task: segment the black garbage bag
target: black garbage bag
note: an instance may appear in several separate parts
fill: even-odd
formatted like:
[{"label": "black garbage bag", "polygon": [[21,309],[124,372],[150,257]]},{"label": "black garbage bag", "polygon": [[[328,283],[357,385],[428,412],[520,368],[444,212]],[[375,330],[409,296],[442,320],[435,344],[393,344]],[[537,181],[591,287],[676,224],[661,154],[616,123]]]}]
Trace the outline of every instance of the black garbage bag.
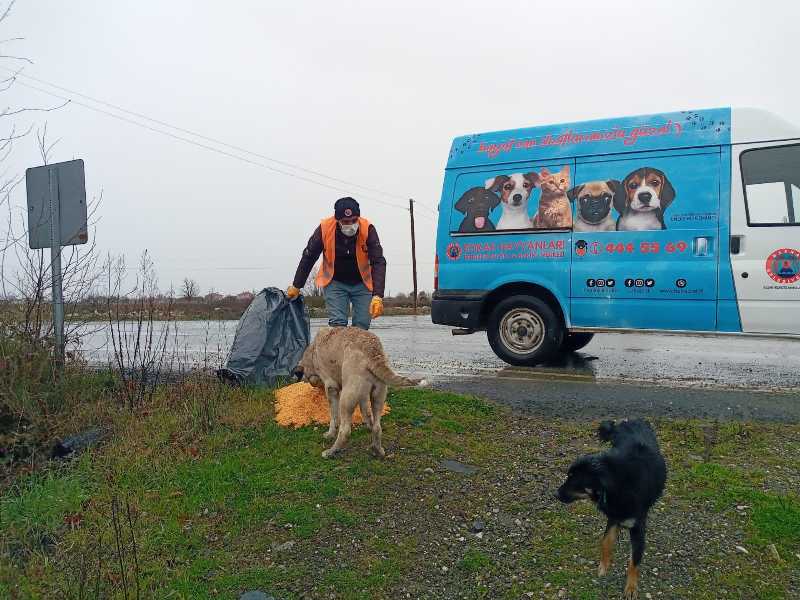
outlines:
[{"label": "black garbage bag", "polygon": [[227,364],[216,373],[221,380],[236,385],[264,385],[273,387],[289,377],[292,371],[297,365],[310,341],[310,319],[301,296],[291,301],[281,289],[270,287],[259,292],[245,311],[239,321]]}]

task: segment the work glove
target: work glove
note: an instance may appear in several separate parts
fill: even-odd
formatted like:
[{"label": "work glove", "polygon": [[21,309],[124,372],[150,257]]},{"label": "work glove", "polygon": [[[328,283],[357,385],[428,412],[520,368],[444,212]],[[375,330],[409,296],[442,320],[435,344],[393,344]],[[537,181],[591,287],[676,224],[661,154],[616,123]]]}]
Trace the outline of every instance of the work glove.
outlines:
[{"label": "work glove", "polygon": [[299,296],[300,294],[300,289],[297,288],[292,285],[290,285],[287,290],[286,294],[289,300],[293,300]]},{"label": "work glove", "polygon": [[373,296],[370,306],[370,314],[373,319],[380,317],[384,313],[383,305],[383,301],[381,297],[377,296]]}]

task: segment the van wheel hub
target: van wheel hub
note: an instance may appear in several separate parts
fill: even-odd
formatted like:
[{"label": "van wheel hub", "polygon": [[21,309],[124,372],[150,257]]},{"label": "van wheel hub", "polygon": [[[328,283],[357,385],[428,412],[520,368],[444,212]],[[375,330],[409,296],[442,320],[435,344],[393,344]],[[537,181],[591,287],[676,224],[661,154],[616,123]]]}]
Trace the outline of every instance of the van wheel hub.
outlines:
[{"label": "van wheel hub", "polygon": [[515,353],[524,354],[530,353],[538,349],[544,341],[545,331],[545,325],[539,314],[527,308],[520,308],[509,311],[502,319],[500,325],[500,335],[504,345]]}]

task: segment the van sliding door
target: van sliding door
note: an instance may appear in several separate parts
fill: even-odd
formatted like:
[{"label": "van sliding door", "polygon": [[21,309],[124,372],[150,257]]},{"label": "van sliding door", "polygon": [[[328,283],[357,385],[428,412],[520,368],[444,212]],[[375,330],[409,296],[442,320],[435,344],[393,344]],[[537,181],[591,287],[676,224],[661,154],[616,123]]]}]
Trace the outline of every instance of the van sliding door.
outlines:
[{"label": "van sliding door", "polygon": [[714,331],[717,323],[717,275],[719,240],[720,151],[717,147],[667,152],[653,152],[578,159],[576,169],[576,186],[572,192],[574,216],[571,281],[571,314],[573,327],[582,327],[663,330]]}]

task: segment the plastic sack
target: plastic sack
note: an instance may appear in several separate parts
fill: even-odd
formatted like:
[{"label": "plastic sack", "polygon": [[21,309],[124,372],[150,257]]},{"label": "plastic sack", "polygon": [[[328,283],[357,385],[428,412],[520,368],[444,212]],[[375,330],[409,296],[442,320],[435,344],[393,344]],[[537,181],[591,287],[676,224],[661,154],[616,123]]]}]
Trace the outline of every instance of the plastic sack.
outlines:
[{"label": "plastic sack", "polygon": [[222,380],[237,385],[264,385],[273,387],[286,380],[299,362],[310,341],[310,319],[304,305],[302,295],[290,302],[282,290],[270,286],[258,293],[240,318],[227,363],[217,374]]}]

